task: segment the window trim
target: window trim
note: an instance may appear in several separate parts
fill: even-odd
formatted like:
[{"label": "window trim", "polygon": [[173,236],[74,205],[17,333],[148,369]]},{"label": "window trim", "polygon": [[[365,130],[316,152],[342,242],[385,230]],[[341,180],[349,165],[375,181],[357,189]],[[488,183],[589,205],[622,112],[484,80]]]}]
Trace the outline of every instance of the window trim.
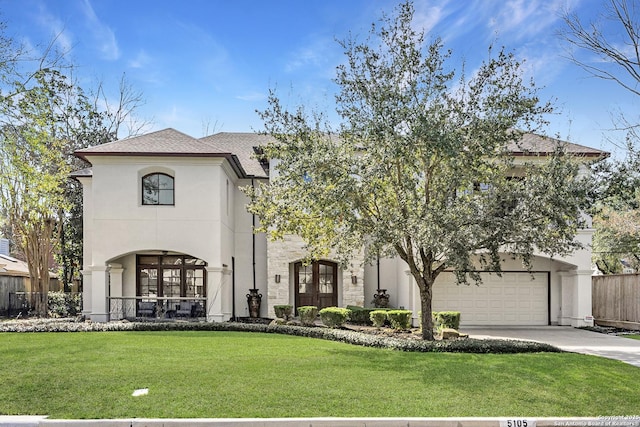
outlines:
[{"label": "window trim", "polygon": [[[137,254],[136,259],[136,297],[148,297],[148,295],[142,295],[142,284],[140,279],[141,271],[145,269],[157,269],[157,297],[164,297],[164,289],[162,285],[164,270],[180,270],[180,294],[178,297],[187,298],[187,270],[201,270],[203,283],[202,294],[198,298],[206,298],[207,294],[207,272],[206,268],[208,264],[204,261],[194,257],[186,255],[168,255],[146,254]],[[180,258],[181,262],[178,264],[164,262],[165,258]],[[142,263],[143,258],[156,258],[155,263]],[[202,261],[202,264],[193,264],[186,262],[189,260]]]},{"label": "window trim", "polygon": [[[141,198],[141,206],[175,206],[175,177],[165,172],[153,171],[142,176],[140,180]],[[172,203],[161,203],[160,201],[159,192],[158,195],[158,203],[149,203],[145,201],[145,193],[144,182],[146,181],[144,180],[154,175],[162,175],[170,178],[172,183],[172,188],[170,189],[172,193]],[[158,188],[156,189],[158,192],[162,189]]]}]

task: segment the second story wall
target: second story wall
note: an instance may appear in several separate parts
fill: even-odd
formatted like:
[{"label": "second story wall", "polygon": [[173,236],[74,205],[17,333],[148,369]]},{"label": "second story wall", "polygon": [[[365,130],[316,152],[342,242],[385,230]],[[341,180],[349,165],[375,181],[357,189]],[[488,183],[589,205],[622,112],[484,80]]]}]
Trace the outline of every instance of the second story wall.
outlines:
[{"label": "second story wall", "polygon": [[[116,156],[89,158],[93,165],[93,176],[91,184],[92,216],[89,226],[92,237],[92,264],[107,262],[111,258],[126,253],[147,250],[167,250],[180,252],[205,259],[214,264],[218,264],[221,257],[220,238],[223,228],[232,228],[233,204],[227,205],[232,196],[227,197],[227,188],[233,185],[223,165],[226,160],[219,158],[197,158],[121,157]],[[153,196],[150,204],[143,197],[143,177],[155,174],[170,177],[173,182],[173,194],[161,196],[163,204],[153,204]]]}]

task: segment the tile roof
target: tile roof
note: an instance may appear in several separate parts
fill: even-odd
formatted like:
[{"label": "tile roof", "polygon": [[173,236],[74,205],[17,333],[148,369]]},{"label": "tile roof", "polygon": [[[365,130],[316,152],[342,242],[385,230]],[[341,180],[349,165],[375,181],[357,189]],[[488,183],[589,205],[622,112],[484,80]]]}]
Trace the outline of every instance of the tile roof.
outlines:
[{"label": "tile roof", "polygon": [[584,157],[605,158],[610,154],[607,152],[577,144],[568,142],[553,138],[531,133],[525,133],[519,141],[509,144],[509,151],[517,156],[526,156],[547,155],[555,152],[559,147],[563,147],[566,153]]},{"label": "tile roof", "polygon": [[269,176],[255,155],[257,148],[267,143],[272,137],[265,135],[254,133],[234,133],[223,132],[202,138],[200,140],[216,147],[223,151],[229,152],[235,154],[238,158],[244,169],[249,176],[261,177],[265,178]]},{"label": "tile roof", "polygon": [[135,137],[122,139],[112,142],[83,149],[76,151],[76,155],[83,157],[87,155],[132,155],[155,154],[184,155],[188,154],[193,155],[199,155],[222,154],[223,152],[214,146],[210,145],[190,136],[170,128]]},{"label": "tile roof", "polygon": [[[223,132],[197,139],[173,129],[169,128],[164,130],[154,132],[136,137],[128,138],[76,151],[76,155],[86,160],[86,156],[154,156],[225,157],[236,171],[240,177],[248,178],[252,177],[261,178],[268,178],[268,173],[255,155],[257,148],[271,140],[271,136],[254,133],[235,133]],[[566,152],[579,156],[595,158],[606,158],[609,153],[596,149],[535,134],[527,133],[519,141],[509,144],[509,150],[516,156],[532,156],[547,155],[553,153],[559,146],[563,146]],[[91,168],[73,172],[72,177],[91,177]]]},{"label": "tile roof", "polygon": [[29,277],[29,273],[28,264],[21,260],[15,258],[0,254],[0,276],[10,276],[25,277]]},{"label": "tile roof", "polygon": [[[135,137],[127,138],[112,142],[75,151],[75,155],[86,160],[88,156],[170,156],[193,157],[226,157],[240,178],[252,174],[246,172],[235,153],[229,151],[227,147],[220,146],[205,139],[197,139],[173,129],[166,129]],[[267,177],[263,170],[261,176]],[[247,158],[246,162],[250,167],[250,162]]]}]

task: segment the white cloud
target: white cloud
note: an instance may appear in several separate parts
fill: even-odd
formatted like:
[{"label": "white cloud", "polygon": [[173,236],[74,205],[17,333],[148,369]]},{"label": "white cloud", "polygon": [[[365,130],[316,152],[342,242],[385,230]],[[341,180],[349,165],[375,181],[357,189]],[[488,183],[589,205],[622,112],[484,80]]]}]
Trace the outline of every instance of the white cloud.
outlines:
[{"label": "white cloud", "polygon": [[[305,46],[299,48],[290,55],[291,59],[286,63],[284,68],[287,73],[295,72],[303,68],[312,68],[317,70],[319,68],[326,68],[334,56],[334,51],[339,47],[334,39],[322,36],[313,36]],[[333,65],[332,68],[332,74],[333,72]]]},{"label": "white cloud", "polygon": [[265,93],[261,92],[249,92],[249,93],[238,95],[234,98],[244,101],[262,101],[266,99],[267,99],[267,95]]},{"label": "white cloud", "polygon": [[501,35],[518,39],[531,37],[543,33],[548,32],[550,27],[557,23],[561,18],[561,12],[567,5],[567,0],[509,0],[502,5],[495,13],[489,23],[489,27]]},{"label": "white cloud", "polygon": [[429,34],[447,15],[445,8],[448,2],[446,1],[438,5],[433,5],[428,2],[416,4],[414,13],[413,22],[412,22],[414,30],[419,31],[424,31],[425,34]]},{"label": "white cloud", "polygon": [[100,21],[93,8],[89,0],[84,0],[81,4],[86,20],[86,25],[93,37],[96,43],[96,45],[102,54],[102,57],[107,60],[117,60],[120,56],[120,52],[114,32],[111,28]]},{"label": "white cloud", "polygon": [[73,36],[62,21],[45,9],[45,5],[40,3],[40,8],[37,17],[38,22],[45,28],[51,32],[54,46],[63,53],[67,53],[71,51],[73,47]]},{"label": "white cloud", "polygon": [[130,60],[128,64],[130,68],[138,69],[147,67],[152,61],[152,58],[144,50],[140,50],[136,56],[131,60]]}]

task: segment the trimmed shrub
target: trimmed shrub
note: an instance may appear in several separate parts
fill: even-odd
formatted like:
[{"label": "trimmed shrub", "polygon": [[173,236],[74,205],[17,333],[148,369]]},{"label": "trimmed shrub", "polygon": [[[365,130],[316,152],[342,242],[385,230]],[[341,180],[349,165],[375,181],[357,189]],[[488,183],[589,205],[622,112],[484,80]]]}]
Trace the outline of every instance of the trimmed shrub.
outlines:
[{"label": "trimmed shrub", "polygon": [[345,322],[349,319],[349,315],[350,311],[346,308],[334,307],[326,307],[319,311],[320,316],[322,323],[328,327],[333,328],[339,328],[343,326]]},{"label": "trimmed shrub", "polygon": [[408,310],[391,310],[386,313],[387,314],[387,318],[394,329],[403,330],[409,329],[411,326],[411,321],[412,311]]},{"label": "trimmed shrub", "polygon": [[350,322],[355,324],[362,325],[371,325],[370,315],[371,311],[377,310],[374,308],[367,308],[356,306],[352,306],[348,305],[347,307],[350,311]]},{"label": "trimmed shrub", "polygon": [[373,325],[373,326],[378,327],[378,328],[383,326],[387,320],[387,310],[374,310],[370,312],[370,319]]},{"label": "trimmed shrub", "polygon": [[434,313],[434,325],[437,325],[438,329],[444,328],[459,329],[461,313],[456,311],[445,311]]},{"label": "trimmed shrub", "polygon": [[82,310],[82,294],[78,293],[66,293],[62,291],[51,291],[47,293],[48,295],[48,304],[49,316],[55,318],[74,317],[80,314]]},{"label": "trimmed shrub", "polygon": [[287,320],[289,320],[292,316],[293,310],[293,306],[291,305],[274,305],[274,311],[277,318],[281,318]]},{"label": "trimmed shrub", "polygon": [[299,313],[301,323],[305,326],[313,326],[318,315],[318,308],[315,306],[302,306],[298,308],[298,315]]}]

